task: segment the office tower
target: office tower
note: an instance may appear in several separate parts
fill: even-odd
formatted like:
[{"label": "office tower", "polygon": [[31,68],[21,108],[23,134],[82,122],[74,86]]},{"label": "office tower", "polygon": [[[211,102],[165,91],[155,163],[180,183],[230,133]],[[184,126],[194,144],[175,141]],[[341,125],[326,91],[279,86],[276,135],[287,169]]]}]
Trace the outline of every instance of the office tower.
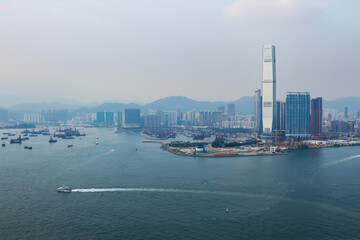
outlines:
[{"label": "office tower", "polygon": [[344,118],[347,119],[348,117],[348,107],[345,107],[344,112]]},{"label": "office tower", "polygon": [[280,102],[280,130],[285,131],[286,127],[286,102]]},{"label": "office tower", "polygon": [[307,92],[288,92],[286,99],[286,137],[294,137],[298,138],[307,139],[310,137],[310,94]]},{"label": "office tower", "polygon": [[322,116],[323,112],[322,107],[322,98],[320,97],[312,99],[311,100],[311,117],[310,132],[312,136],[320,136],[322,133]]},{"label": "office tower", "polygon": [[286,106],[285,102],[277,101],[276,102],[276,106],[275,111],[276,109],[276,114],[274,119],[275,121],[275,127],[274,125],[275,130],[277,130],[281,131],[285,130],[285,106]]},{"label": "office tower", "polygon": [[104,123],[105,121],[105,113],[103,112],[97,112],[96,115],[96,122],[99,123]]},{"label": "office tower", "polygon": [[255,91],[254,102],[254,129],[257,133],[261,133],[262,131],[262,100],[261,91],[260,89]]},{"label": "office tower", "polygon": [[275,52],[275,46],[271,45],[267,45],[263,47],[263,59],[262,82],[262,117],[263,133],[272,133],[274,126],[275,107],[276,95],[276,75]]},{"label": "office tower", "polygon": [[357,111],[356,116],[357,119],[360,119],[360,111]]},{"label": "office tower", "polygon": [[8,110],[4,109],[0,109],[0,122],[7,122],[8,120]]},{"label": "office tower", "polygon": [[227,104],[227,109],[226,109],[227,111],[227,115],[232,116],[236,115],[235,114],[235,105],[233,104]]},{"label": "office tower", "polygon": [[224,105],[220,105],[217,107],[217,111],[221,111],[219,112],[225,113],[225,106]]},{"label": "office tower", "polygon": [[107,124],[114,124],[114,113],[112,112],[106,112],[106,120],[105,120]]},{"label": "office tower", "polygon": [[140,126],[140,109],[126,109],[123,111],[122,126],[125,128],[139,128]]}]

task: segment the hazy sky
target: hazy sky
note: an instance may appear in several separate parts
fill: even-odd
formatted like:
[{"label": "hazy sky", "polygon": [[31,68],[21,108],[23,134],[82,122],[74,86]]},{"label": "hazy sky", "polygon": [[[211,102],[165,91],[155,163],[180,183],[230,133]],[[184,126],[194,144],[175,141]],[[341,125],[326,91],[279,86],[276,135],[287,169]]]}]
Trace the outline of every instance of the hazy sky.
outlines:
[{"label": "hazy sky", "polygon": [[255,90],[261,87],[261,66],[262,44],[272,44],[276,45],[277,63],[277,87],[278,99],[284,99],[286,91],[310,91],[312,97],[321,96],[327,99],[349,96],[360,96],[360,25],[360,0],[76,0],[1,0],[0,8],[0,92],[23,95],[52,96],[90,102],[112,99],[141,102],[147,102],[171,95],[180,95],[199,100],[222,100],[229,101],[253,94]]}]

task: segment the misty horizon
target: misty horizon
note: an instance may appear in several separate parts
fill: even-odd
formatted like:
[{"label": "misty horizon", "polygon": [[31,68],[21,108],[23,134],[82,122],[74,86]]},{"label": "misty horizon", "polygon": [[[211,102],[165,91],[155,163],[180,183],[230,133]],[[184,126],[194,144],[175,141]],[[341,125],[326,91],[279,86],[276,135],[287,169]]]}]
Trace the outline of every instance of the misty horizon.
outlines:
[{"label": "misty horizon", "polygon": [[330,100],[350,96],[359,96],[360,81],[356,80],[358,63],[360,31],[353,31],[359,28],[360,18],[356,12],[360,5],[358,1],[316,1],[304,0],[294,1],[234,0],[190,3],[179,1],[168,2],[161,0],[150,3],[145,1],[82,1],[72,2],[39,0],[34,2],[22,1],[3,1],[0,5],[3,24],[0,28],[2,41],[0,64],[1,92],[22,96],[31,95],[47,98],[70,98],[83,103],[100,102],[115,99],[125,102],[148,103],[167,96],[183,96],[193,99],[207,101],[233,101],[244,96],[252,96],[261,83],[261,49],[264,44],[275,44],[277,51],[277,97],[283,100],[287,91],[308,91],[313,96]]}]

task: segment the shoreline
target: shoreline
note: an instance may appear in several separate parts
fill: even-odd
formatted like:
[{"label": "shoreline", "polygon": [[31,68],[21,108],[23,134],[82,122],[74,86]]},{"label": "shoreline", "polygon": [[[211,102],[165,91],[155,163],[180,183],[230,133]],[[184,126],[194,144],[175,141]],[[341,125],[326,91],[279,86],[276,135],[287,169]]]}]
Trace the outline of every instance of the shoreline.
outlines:
[{"label": "shoreline", "polygon": [[165,147],[166,143],[161,141],[162,140],[166,140],[168,139],[151,138],[139,133],[134,132],[126,129],[121,129],[127,132],[138,136],[149,140],[145,140],[141,142],[143,143],[152,143],[161,144],[161,149],[168,152],[179,156],[188,157],[208,157],[212,158],[233,157],[242,157],[261,156],[288,155],[288,152],[303,150],[315,149],[326,148],[349,147],[356,146],[360,146],[360,144],[343,145],[327,146],[310,146],[306,148],[302,148],[294,149],[289,148],[286,152],[257,152],[235,153],[223,153],[225,154],[219,153],[201,153],[189,154],[182,151],[177,148]]}]

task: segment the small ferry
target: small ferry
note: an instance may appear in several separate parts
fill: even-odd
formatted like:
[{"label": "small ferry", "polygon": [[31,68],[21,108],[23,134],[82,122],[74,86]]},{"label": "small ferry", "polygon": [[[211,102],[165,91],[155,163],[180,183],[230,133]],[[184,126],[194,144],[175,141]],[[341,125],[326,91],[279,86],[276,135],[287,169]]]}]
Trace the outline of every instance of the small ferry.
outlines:
[{"label": "small ferry", "polygon": [[1,137],[1,140],[7,140],[9,138],[7,137]]},{"label": "small ferry", "polygon": [[71,188],[66,186],[62,186],[62,187],[57,188],[57,192],[60,192],[69,193],[73,190]]}]

